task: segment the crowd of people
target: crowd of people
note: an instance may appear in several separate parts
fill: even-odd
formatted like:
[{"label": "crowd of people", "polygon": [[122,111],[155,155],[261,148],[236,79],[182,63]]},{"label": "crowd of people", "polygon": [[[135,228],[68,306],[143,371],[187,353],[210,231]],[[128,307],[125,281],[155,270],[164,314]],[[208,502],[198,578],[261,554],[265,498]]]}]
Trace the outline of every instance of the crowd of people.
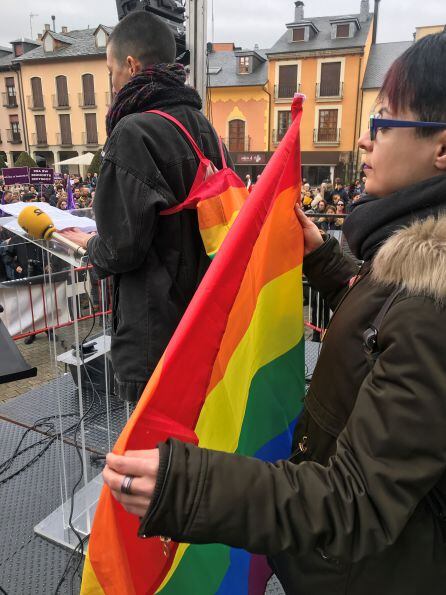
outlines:
[{"label": "crowd of people", "polygon": [[[312,187],[304,177],[302,181],[301,202],[303,211],[312,219],[320,230],[324,232],[335,230],[341,230],[346,216],[352,211],[353,204],[359,200],[364,192],[365,182],[366,178],[364,176],[362,180],[357,179],[349,185],[345,186],[342,182],[340,178],[336,178],[333,185],[330,181],[323,182],[320,186]],[[245,178],[246,187],[251,193],[255,186],[249,173]]]},{"label": "crowd of people", "polygon": [[79,175],[69,174],[63,174],[62,178],[55,181],[55,183],[50,185],[45,184],[37,185],[18,185],[8,186],[4,184],[4,179],[0,175],[0,190],[1,204],[8,204],[15,203],[20,201],[25,202],[46,202],[53,206],[63,210],[69,209],[69,183],[71,187],[73,200],[72,208],[87,208],[92,206],[94,199],[98,174],[87,173],[85,178]]},{"label": "crowd of people", "polygon": [[316,188],[312,188],[306,179],[303,180],[301,198],[302,204],[302,208],[306,215],[310,217],[320,230],[325,232],[333,230],[341,230],[343,226],[346,215],[350,213],[355,202],[359,200],[364,192],[364,185],[365,179],[361,180],[357,179],[346,187],[339,178],[336,178],[333,185],[328,182],[324,182]]},{"label": "crowd of people", "polygon": [[[87,208],[92,207],[97,183],[97,174],[88,173],[85,178],[71,174],[63,174],[62,178],[49,185],[20,185],[8,186],[4,184],[4,179],[0,175],[0,217],[7,216],[6,212],[1,210],[1,205],[21,202],[45,202],[62,210]],[[25,242],[19,237],[0,226],[0,282],[10,281],[43,274],[43,265],[41,257],[41,252],[33,243]],[[72,197],[71,208],[69,202],[69,193]],[[71,192],[69,192],[69,183],[71,187]]]}]

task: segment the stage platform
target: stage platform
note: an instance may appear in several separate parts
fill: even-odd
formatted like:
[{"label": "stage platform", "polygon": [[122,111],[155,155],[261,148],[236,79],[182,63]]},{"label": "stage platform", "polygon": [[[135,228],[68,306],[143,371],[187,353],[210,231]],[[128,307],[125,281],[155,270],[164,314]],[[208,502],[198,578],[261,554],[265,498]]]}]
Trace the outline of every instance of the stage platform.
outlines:
[{"label": "stage platform", "polygon": [[[0,404],[0,464],[12,455],[24,434],[29,431],[21,447],[34,446],[17,458],[6,472],[0,474],[0,587],[9,595],[53,595],[55,591],[72,551],[49,542],[35,534],[34,528],[61,504],[61,489],[60,471],[61,451],[63,447],[66,466],[66,486],[69,494],[80,475],[81,464],[73,443],[74,437],[72,427],[79,419],[79,408],[76,388],[70,374],[65,375],[6,402]],[[99,474],[102,468],[95,460],[96,456],[108,452],[125,424],[128,413],[125,406],[115,397],[111,398],[108,416],[104,398],[97,394],[96,398],[84,391],[84,412],[92,405],[85,427],[85,433],[88,458],[87,466],[89,478]],[[54,440],[48,445],[52,432],[29,430],[40,418],[59,414],[59,409],[63,416],[64,441]],[[306,377],[311,377],[319,352],[320,344],[306,342]],[[70,586],[71,573],[69,578],[59,590],[60,595],[79,593],[80,577],[75,575]],[[283,591],[279,583],[273,578],[268,587],[267,595],[282,595]],[[36,461],[26,467],[45,447],[49,446]],[[56,431],[60,432],[59,421],[56,421]],[[5,481],[23,467],[20,473]]]}]

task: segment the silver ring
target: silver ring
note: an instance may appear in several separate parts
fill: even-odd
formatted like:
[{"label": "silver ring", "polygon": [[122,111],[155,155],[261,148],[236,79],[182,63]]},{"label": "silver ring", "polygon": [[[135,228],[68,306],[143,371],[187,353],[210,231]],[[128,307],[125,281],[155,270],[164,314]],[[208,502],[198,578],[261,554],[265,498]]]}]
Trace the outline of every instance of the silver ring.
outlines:
[{"label": "silver ring", "polygon": [[134,477],[132,476],[125,476],[122,482],[121,487],[121,493],[128,495],[131,495],[131,485],[133,481]]}]

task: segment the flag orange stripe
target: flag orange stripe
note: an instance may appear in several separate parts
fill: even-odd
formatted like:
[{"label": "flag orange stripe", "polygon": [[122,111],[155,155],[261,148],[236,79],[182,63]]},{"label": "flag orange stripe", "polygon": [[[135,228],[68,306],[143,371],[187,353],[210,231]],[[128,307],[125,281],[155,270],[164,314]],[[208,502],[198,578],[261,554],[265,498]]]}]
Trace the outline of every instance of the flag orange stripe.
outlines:
[{"label": "flag orange stripe", "polygon": [[230,221],[235,211],[239,211],[248,196],[248,192],[245,187],[237,188],[231,186],[220,195],[209,198],[198,204],[198,215],[201,230],[211,228],[218,225],[222,225],[222,214],[226,222]]},{"label": "flag orange stripe", "polygon": [[[303,257],[303,245],[299,249],[299,253],[291,250],[285,251],[279,260],[276,256],[277,252],[272,246],[293,245],[288,239],[283,238],[283,230],[288,228],[290,235],[299,234],[299,226],[293,209],[297,198],[297,188],[287,188],[276,200],[255,246],[240,288],[227,322],[226,328],[213,369],[207,394],[221,381],[230,358],[248,328],[262,287],[270,281],[302,263]],[[258,266],[260,261],[263,264],[260,271]],[[276,236],[281,233],[281,237]]]},{"label": "flag orange stripe", "polygon": [[134,412],[126,424],[115,445],[113,451],[116,454],[123,454],[127,448],[128,440],[140,418],[140,410],[144,410],[150,400],[148,401],[142,396],[155,394],[155,392],[160,380],[162,372],[164,357],[163,355],[156,368],[149,380],[144,392],[137,405]]}]

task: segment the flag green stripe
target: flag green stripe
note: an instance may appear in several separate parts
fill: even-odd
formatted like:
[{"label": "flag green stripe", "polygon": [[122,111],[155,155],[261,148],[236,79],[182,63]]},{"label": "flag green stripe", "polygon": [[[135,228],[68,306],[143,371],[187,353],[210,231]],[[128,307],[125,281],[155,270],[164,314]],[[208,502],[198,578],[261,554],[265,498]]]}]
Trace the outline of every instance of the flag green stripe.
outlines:
[{"label": "flag green stripe", "polygon": [[162,590],[157,592],[161,595],[177,595],[181,594],[206,595],[212,595],[216,593],[230,565],[230,548],[220,544],[211,544],[207,545],[190,545],[184,555],[179,566],[167,584]]},{"label": "flag green stripe", "polygon": [[303,405],[302,401],[305,388],[304,337],[296,346],[260,369],[254,377],[251,383],[246,411],[240,436],[238,447],[236,452],[243,455],[254,456],[262,447],[285,431],[296,418],[300,412]]}]

